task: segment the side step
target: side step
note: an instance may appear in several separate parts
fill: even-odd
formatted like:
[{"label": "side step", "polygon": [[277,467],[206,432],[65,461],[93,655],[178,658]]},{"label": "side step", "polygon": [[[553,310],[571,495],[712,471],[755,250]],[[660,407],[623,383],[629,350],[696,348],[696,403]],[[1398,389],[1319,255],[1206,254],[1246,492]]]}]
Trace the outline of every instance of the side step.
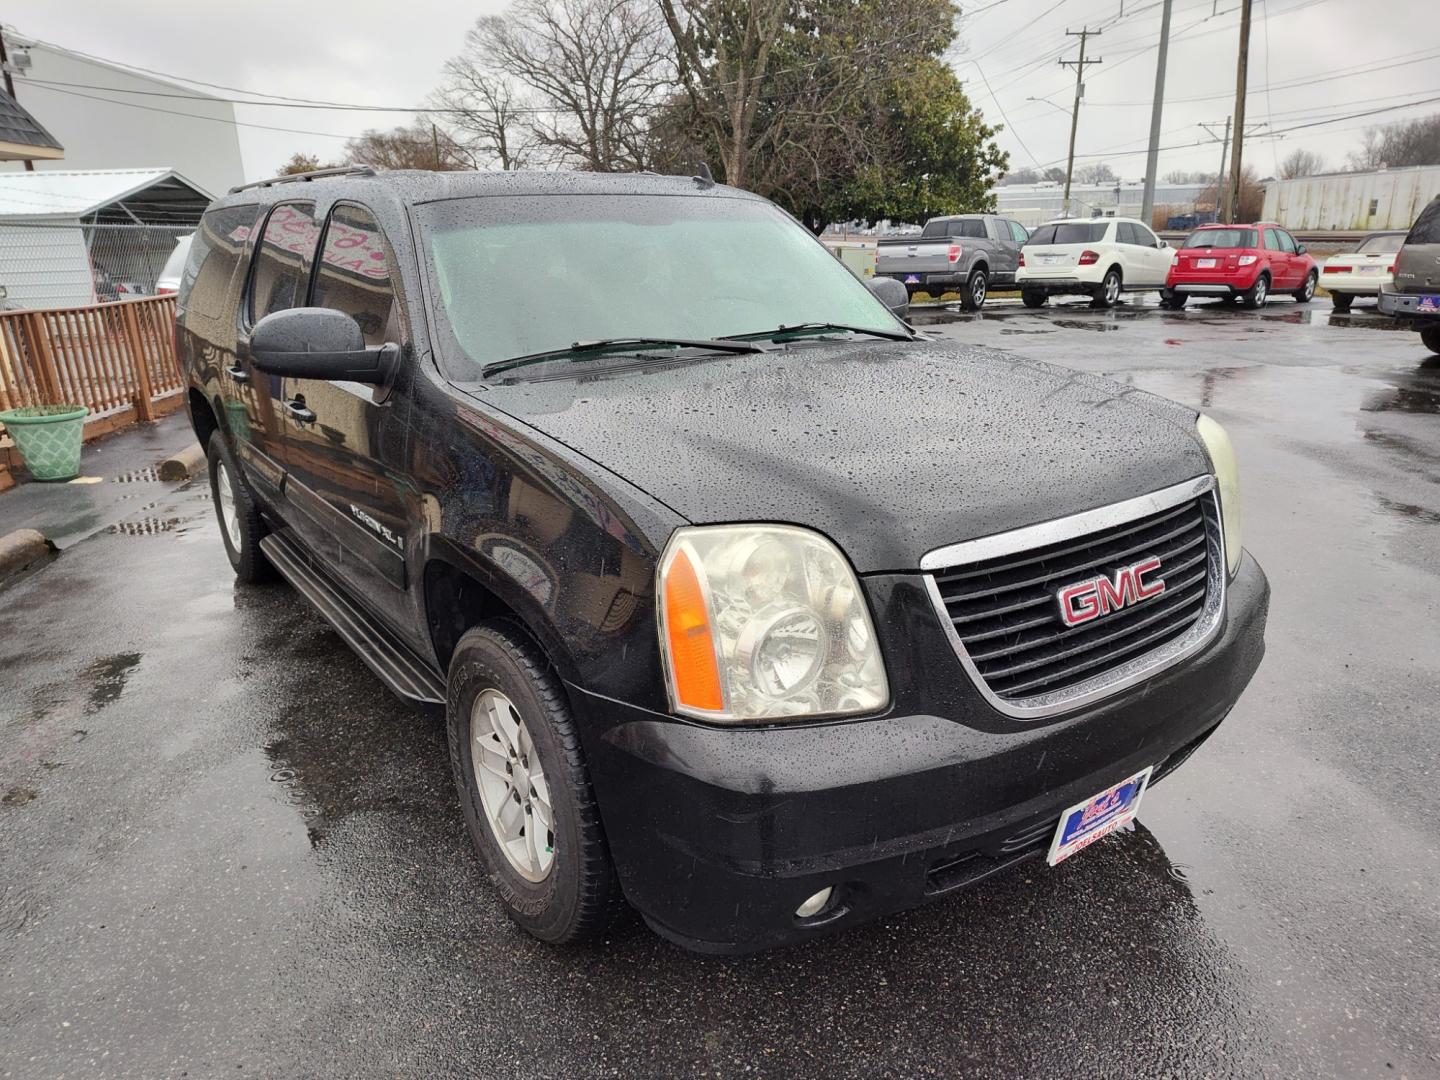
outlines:
[{"label": "side step", "polygon": [[400,697],[426,705],[444,705],[445,683],[429,666],[343,593],[326,575],[312,567],[304,554],[285,531],[268,533],[260,542],[261,550],[282,576],[318,610],[366,664]]}]

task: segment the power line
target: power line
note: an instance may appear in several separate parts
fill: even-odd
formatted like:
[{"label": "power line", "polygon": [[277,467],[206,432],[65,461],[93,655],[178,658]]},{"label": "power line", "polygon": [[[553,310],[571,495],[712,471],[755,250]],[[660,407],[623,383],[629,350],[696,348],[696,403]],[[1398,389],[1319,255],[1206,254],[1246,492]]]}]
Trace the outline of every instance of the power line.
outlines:
[{"label": "power line", "polygon": [[1001,115],[1007,126],[1031,160],[1038,165],[1038,160],[1028,146],[1021,137],[1018,131],[1010,121],[1004,110],[1003,106],[990,88],[990,84],[978,62],[974,62],[975,66]]}]

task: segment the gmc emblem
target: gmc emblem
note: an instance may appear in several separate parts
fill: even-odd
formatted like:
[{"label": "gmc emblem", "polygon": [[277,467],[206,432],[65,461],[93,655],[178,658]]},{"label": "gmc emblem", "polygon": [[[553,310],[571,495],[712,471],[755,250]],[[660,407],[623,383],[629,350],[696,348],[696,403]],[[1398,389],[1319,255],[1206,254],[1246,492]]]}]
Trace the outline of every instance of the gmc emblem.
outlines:
[{"label": "gmc emblem", "polygon": [[1116,611],[1159,595],[1165,591],[1165,581],[1160,578],[1147,582],[1144,578],[1160,569],[1161,560],[1155,556],[1117,570],[1113,576],[1102,575],[1066,586],[1056,594],[1061,621],[1068,627],[1079,626]]}]

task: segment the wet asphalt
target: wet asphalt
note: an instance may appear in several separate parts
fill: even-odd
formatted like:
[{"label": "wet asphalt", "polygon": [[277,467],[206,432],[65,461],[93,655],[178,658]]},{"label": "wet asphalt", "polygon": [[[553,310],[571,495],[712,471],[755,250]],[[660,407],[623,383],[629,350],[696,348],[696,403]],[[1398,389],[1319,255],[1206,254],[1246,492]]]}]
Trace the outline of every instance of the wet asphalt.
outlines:
[{"label": "wet asphalt", "polygon": [[1181,771],[1146,796],[1140,826],[1052,870],[1033,862],[946,901],[810,946],[744,959],[701,958],[674,949],[631,918],[597,946],[560,951],[532,942],[508,922],[482,879],[452,793],[441,723],[396,701],[287,586],[236,587],[228,571],[204,486],[155,485],[142,503],[106,502],[111,522],[70,545],[55,562],[0,592],[0,1077],[341,1076],[1440,1076],[1440,361],[1363,307],[1347,316],[1278,299],[1262,314],[1196,304],[1177,314],[1134,303],[1108,313],[1063,303],[1037,313],[1003,300],[974,317],[949,307],[915,311],[927,331],[1102,373],[1210,411],[1228,427],[1242,460],[1246,541],[1274,586],[1266,662],[1225,725]]}]

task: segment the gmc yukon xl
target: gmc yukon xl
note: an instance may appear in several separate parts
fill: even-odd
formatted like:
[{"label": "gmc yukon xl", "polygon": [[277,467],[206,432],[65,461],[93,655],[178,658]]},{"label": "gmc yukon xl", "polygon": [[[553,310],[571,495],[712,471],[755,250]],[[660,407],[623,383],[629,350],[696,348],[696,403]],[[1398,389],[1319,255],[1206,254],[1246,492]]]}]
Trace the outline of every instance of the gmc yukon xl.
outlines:
[{"label": "gmc yukon xl", "polygon": [[283,575],[398,696],[443,712],[460,806],[479,857],[511,917],[540,940],[564,944],[596,934],[626,901],[660,934],[691,949],[740,952],[797,942],[934,899],[1032,856],[1055,864],[1133,819],[1142,795],[1216,730],[1261,662],[1269,586],[1241,544],[1236,462],[1224,430],[1207,415],[1112,382],[1000,352],[926,340],[905,323],[895,283],[861,284],[795,221],[764,199],[702,179],[643,175],[378,173],[359,168],[239,188],[206,211],[181,279],[177,328],[192,423],[207,452],[221,541],[241,583]]}]

